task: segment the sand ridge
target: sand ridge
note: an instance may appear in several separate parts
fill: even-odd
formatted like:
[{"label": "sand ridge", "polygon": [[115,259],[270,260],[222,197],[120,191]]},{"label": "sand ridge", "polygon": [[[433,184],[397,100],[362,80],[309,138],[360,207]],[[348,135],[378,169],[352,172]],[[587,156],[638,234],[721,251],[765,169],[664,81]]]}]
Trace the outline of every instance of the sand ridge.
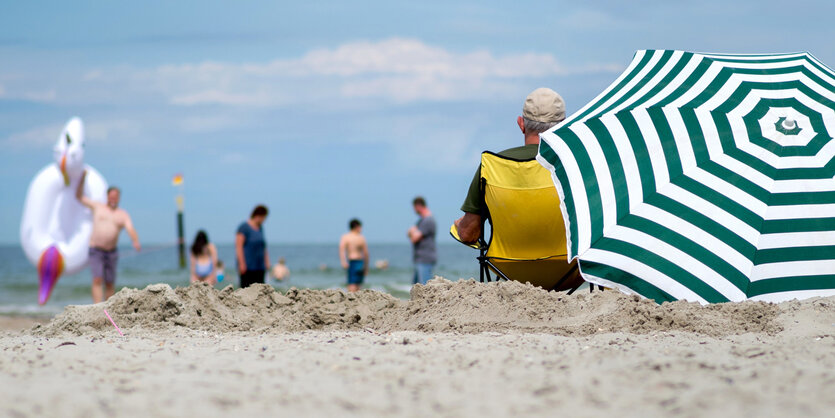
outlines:
[{"label": "sand ridge", "polygon": [[[720,336],[753,332],[773,335],[783,330],[779,305],[760,302],[731,303],[702,306],[696,303],[676,302],[659,305],[652,301],[614,291],[573,294],[544,291],[531,285],[514,282],[479,283],[473,280],[451,281],[437,277],[424,286],[413,286],[410,300],[403,301],[381,292],[366,290],[351,294],[338,290],[291,289],[283,294],[264,284],[235,290],[230,287],[218,290],[202,285],[173,289],[166,284],[155,284],[142,289],[124,289],[106,302],[94,305],[69,306],[50,323],[33,329],[33,334],[47,336],[65,333],[80,335],[112,332],[112,326],[102,312],[105,308],[121,328],[127,332],[138,330],[174,331],[184,329],[217,332],[279,333],[312,330],[338,330],[351,331],[369,329],[379,332],[408,331],[469,333],[494,332],[532,332],[571,336],[584,336],[602,332],[626,332],[639,334],[662,331],[682,331],[713,336]],[[822,299],[823,309],[833,309],[831,299]],[[795,308],[813,301],[795,302]]]}]

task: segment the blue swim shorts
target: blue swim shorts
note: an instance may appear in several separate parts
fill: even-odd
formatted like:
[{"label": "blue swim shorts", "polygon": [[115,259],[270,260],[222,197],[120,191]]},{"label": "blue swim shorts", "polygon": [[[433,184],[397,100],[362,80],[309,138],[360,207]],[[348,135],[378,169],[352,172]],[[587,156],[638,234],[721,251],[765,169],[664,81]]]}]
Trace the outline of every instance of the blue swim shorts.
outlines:
[{"label": "blue swim shorts", "polygon": [[347,272],[347,284],[362,284],[364,280],[364,260],[349,260],[349,266]]}]

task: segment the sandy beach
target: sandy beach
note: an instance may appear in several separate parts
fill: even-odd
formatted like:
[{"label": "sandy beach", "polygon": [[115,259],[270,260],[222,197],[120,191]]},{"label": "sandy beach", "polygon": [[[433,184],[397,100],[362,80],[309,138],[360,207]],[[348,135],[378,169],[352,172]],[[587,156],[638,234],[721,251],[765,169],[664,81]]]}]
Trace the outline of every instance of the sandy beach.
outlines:
[{"label": "sandy beach", "polygon": [[[1,320],[0,340],[0,415],[16,417],[41,416],[265,416],[278,414],[324,416],[553,416],[561,413],[576,416],[832,416],[835,401],[835,297],[773,304],[754,302],[703,306],[681,302],[660,304],[612,291],[577,294],[551,293],[515,282],[487,283],[438,279],[414,288],[408,302],[371,290],[351,295],[335,290],[296,290],[281,294],[266,286],[217,290],[201,285],[175,289],[163,284],[140,289],[125,289],[103,304],[70,306],[50,321],[21,331]],[[121,337],[104,314],[105,308],[125,334]]]}]

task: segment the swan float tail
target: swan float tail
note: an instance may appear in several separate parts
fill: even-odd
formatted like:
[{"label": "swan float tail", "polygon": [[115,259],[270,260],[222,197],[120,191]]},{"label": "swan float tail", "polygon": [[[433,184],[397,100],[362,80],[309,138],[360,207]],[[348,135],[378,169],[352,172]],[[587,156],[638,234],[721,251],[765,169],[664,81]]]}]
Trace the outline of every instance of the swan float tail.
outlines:
[{"label": "swan float tail", "polygon": [[64,269],[64,259],[60,251],[53,245],[43,251],[38,262],[39,287],[38,298],[38,303],[43,306],[49,298],[53,289]]}]

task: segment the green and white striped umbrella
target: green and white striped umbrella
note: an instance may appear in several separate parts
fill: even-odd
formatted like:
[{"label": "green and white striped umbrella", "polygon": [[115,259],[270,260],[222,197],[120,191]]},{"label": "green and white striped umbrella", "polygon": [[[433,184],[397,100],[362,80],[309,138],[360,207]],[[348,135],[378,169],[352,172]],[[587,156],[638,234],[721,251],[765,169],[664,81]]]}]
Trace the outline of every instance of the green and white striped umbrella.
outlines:
[{"label": "green and white striped umbrella", "polygon": [[773,301],[835,295],[835,73],[809,54],[741,55],[702,54],[677,51],[639,51],[627,69],[608,89],[574,115],[542,135],[538,160],[553,173],[566,223],[569,258],[578,258],[582,274],[589,281],[661,301],[681,299],[709,303],[751,299]]}]

